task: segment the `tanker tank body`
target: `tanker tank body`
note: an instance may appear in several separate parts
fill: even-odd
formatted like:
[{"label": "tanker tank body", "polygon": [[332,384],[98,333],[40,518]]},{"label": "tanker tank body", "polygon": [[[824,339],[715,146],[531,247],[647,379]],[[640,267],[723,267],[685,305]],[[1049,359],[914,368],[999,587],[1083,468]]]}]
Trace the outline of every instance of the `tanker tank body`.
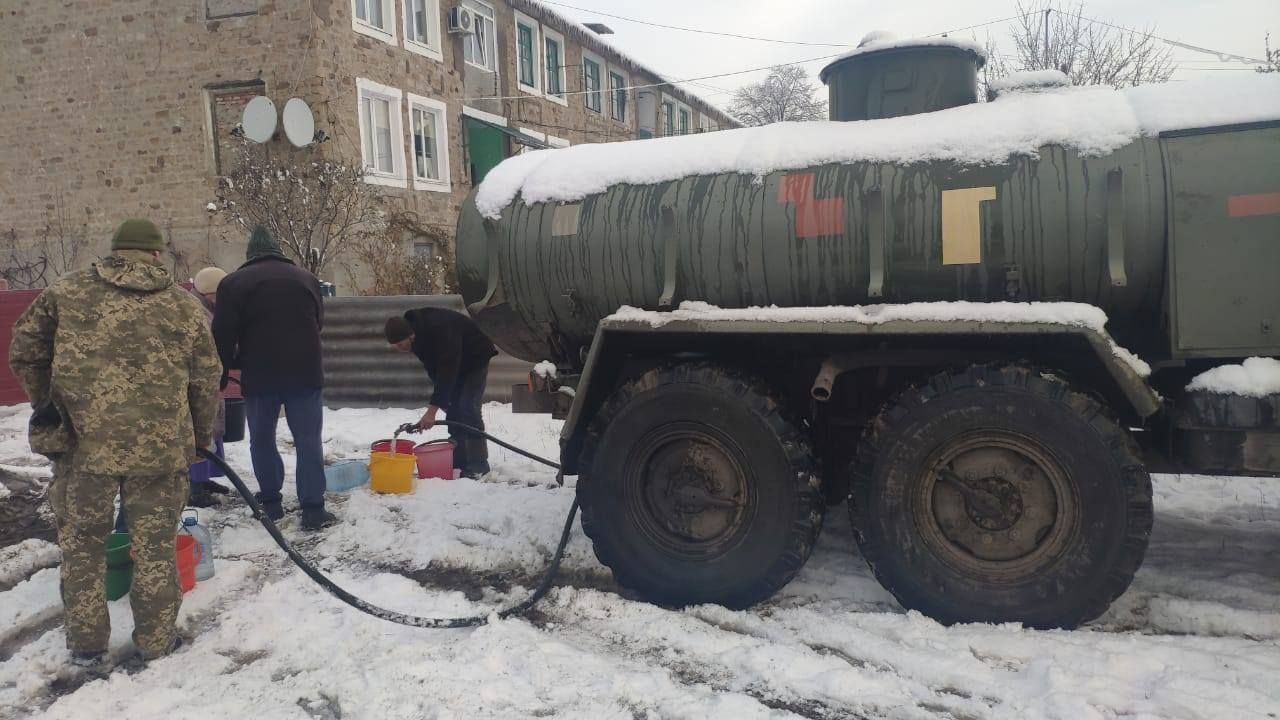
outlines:
[{"label": "tanker tank body", "polygon": [[[584,529],[619,583],[661,603],[748,605],[767,598],[800,570],[816,537],[826,505],[847,499],[861,553],[900,603],[943,621],[1019,621],[1035,627],[1072,627],[1099,615],[1127,587],[1145,552],[1152,516],[1148,462],[1183,463],[1183,469],[1260,474],[1280,473],[1280,396],[1252,400],[1181,391],[1204,364],[1280,353],[1280,285],[1271,279],[1280,263],[1280,211],[1260,212],[1280,201],[1280,106],[1238,123],[1230,111],[1204,114],[1225,121],[1115,138],[1133,95],[1069,88],[1013,88],[991,105],[974,108],[982,51],[969,43],[942,39],[863,47],[823,69],[834,124],[805,126],[804,131],[858,147],[855,156],[802,164],[776,162],[766,171],[669,172],[639,160],[645,171],[627,175],[626,161],[649,149],[719,158],[736,133],[754,133],[760,154],[787,154],[780,127],[553,151],[560,173],[590,175],[593,164],[615,163],[615,180],[568,197],[540,197],[522,172],[536,173],[537,153],[508,161],[463,205],[458,228],[459,282],[470,312],[503,349],[524,360],[555,360],[561,377],[537,380],[543,409],[563,403],[562,461],[576,475]],[[1079,117],[1039,119],[1035,112],[1099,114],[1081,140],[1027,144],[1043,126],[1072,125]],[[1149,382],[1118,345],[1136,352],[1156,366]],[[938,318],[922,317],[907,303],[947,302]],[[505,183],[520,192],[485,194]]]}]

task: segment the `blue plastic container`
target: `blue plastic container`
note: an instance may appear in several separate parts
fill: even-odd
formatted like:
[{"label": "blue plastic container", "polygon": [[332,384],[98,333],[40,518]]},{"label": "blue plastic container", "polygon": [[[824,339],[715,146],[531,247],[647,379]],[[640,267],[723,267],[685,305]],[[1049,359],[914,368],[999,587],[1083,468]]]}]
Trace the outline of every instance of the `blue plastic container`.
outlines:
[{"label": "blue plastic container", "polygon": [[369,483],[369,473],[366,460],[342,460],[325,467],[326,489],[331,492],[344,492]]}]

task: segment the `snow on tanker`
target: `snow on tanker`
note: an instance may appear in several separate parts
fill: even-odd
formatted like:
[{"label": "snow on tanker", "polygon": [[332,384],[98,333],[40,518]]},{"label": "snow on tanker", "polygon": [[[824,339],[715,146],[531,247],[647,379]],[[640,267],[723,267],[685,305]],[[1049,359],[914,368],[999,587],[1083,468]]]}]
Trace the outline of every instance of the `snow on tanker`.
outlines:
[{"label": "snow on tanker", "polygon": [[825,67],[833,123],[791,123],[708,134],[534,152],[510,159],[491,172],[463,208],[458,227],[459,281],[471,313],[501,347],[520,358],[557,364],[520,403],[566,414],[561,453],[567,474],[577,474],[584,529],[620,583],[659,603],[746,606],[767,598],[799,572],[814,544],[827,506],[847,500],[859,550],[901,604],[946,622],[1015,621],[1038,627],[1072,627],[1096,617],[1127,588],[1145,553],[1152,522],[1151,470],[1273,475],[1280,472],[1280,395],[1191,380],[1205,370],[1240,363],[1280,371],[1280,188],[1280,76],[1113,89],[1068,87],[1044,72],[1002,84],[992,102],[976,102],[981,49],[959,40],[869,43]]}]

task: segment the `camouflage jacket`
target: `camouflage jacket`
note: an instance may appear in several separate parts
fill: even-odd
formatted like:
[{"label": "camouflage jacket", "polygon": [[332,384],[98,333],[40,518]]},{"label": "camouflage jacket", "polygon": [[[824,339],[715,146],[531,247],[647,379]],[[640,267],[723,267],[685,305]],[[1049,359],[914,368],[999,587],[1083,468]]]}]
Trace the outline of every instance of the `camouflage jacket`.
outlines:
[{"label": "camouflage jacket", "polygon": [[199,301],[174,284],[168,270],[150,263],[147,253],[121,251],[94,264],[91,269],[70,274],[43,292],[15,323],[9,363],[32,402],[31,440],[33,451],[52,456],[66,454],[75,470],[94,474],[144,476],[181,471],[196,459],[195,448],[211,445],[219,397],[220,362]]}]

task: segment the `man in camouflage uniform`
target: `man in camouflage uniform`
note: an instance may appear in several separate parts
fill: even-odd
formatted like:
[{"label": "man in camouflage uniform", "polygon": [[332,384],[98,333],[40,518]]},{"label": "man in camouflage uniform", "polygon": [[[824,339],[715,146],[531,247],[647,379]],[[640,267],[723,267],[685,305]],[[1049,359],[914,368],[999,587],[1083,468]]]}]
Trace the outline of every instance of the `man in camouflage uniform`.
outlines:
[{"label": "man in camouflage uniform", "polygon": [[196,447],[210,447],[219,394],[220,362],[199,301],[176,285],[159,260],[165,241],[155,225],[144,219],[123,222],[112,240],[112,254],[85,270],[68,275],[43,292],[15,324],[9,362],[33,405],[30,438],[33,450],[53,459],[54,475],[49,494],[62,551],[61,584],[68,647],[78,665],[92,665],[103,660],[111,633],[104,588],[106,539],[112,530],[113,501],[119,492],[128,518],[135,568],[130,601],[135,621],[134,642],[145,660],[166,654],[178,645],[175,622],[181,599],[175,560],[175,533],[187,493],[187,469],[196,459]]}]

